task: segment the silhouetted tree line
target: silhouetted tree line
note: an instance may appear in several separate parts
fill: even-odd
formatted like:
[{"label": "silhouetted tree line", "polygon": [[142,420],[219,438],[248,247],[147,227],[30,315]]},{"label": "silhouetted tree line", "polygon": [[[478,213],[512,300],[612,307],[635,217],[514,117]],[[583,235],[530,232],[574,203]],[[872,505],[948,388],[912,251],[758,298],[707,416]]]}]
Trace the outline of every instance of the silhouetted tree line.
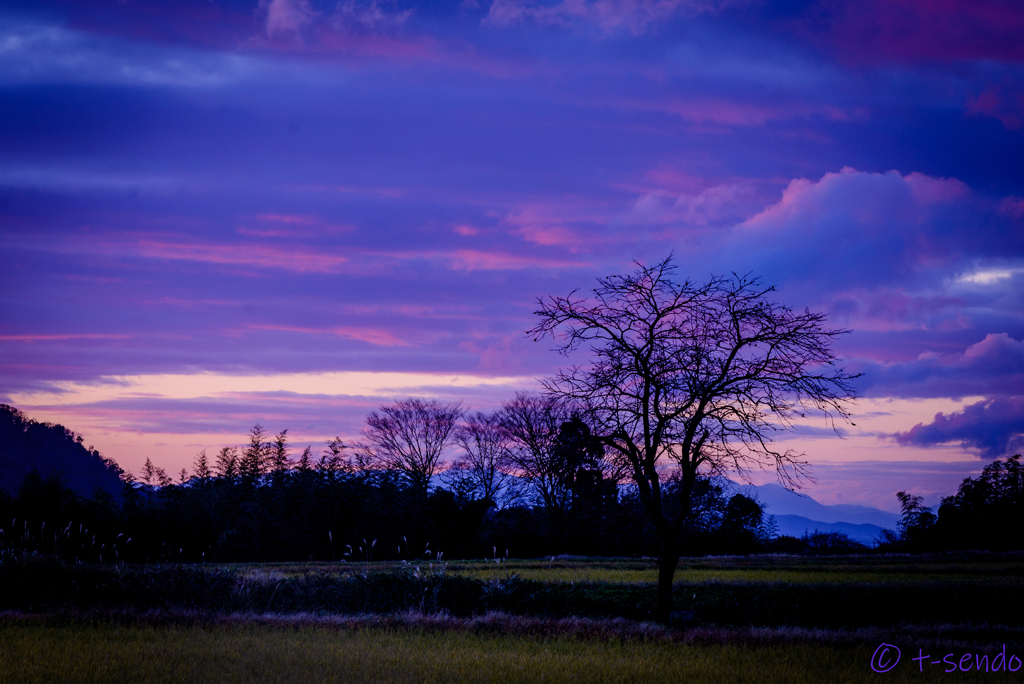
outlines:
[{"label": "silhouetted tree line", "polygon": [[[385,406],[368,416],[364,442],[348,445],[335,437],[316,455],[309,446],[296,455],[285,430],[273,436],[257,423],[243,447],[227,446],[210,458],[204,450],[197,455],[191,473],[183,469],[175,481],[148,459],[138,476],[127,475],[63,426],[34,422],[12,407],[0,406],[0,457],[6,465],[24,456],[32,466],[15,489],[0,488],[0,547],[38,549],[90,561],[349,561],[519,557],[555,555],[652,555],[659,547],[636,488],[620,485],[624,478],[609,462],[589,426],[567,406],[548,396],[520,393],[496,412],[465,415],[458,405],[412,399]],[[965,478],[956,495],[944,498],[936,516],[917,496],[899,492],[903,514],[897,530],[883,532],[878,551],[1024,550],[1024,536],[1018,523],[1024,513],[1024,469],[1017,455],[988,465],[977,479]],[[865,552],[869,549],[835,532],[799,538],[775,536],[774,523],[757,500],[728,492],[724,480],[701,477],[693,486],[683,541],[689,555],[771,552],[825,554]],[[673,477],[663,487],[666,501],[683,501],[672,492],[682,484]],[[455,445],[460,455],[445,469],[441,457]],[[13,468],[4,472],[6,484],[19,472]],[[82,493],[87,484],[94,484],[90,497]],[[102,477],[116,477],[117,489]]]},{"label": "silhouetted tree line", "polygon": [[[635,491],[618,485],[622,475],[610,469],[589,427],[565,406],[541,395],[519,394],[498,412],[464,415],[459,405],[408,399],[384,407],[368,416],[364,442],[350,446],[335,438],[317,455],[308,447],[294,454],[286,429],[273,436],[257,423],[243,447],[225,447],[211,457],[204,451],[197,455],[191,473],[183,470],[174,480],[148,459],[138,476],[125,475],[117,496],[97,488],[89,498],[65,485],[60,465],[84,455],[55,459],[47,477],[32,469],[14,493],[0,492],[0,545],[45,550],[89,561],[352,561],[453,558],[531,557],[559,554],[598,555],[650,555],[657,547],[652,532],[636,529],[635,521],[645,513]],[[764,549],[773,533],[760,504],[744,495],[728,495],[721,483],[703,478],[693,494],[694,514],[684,534],[691,553],[749,553]],[[461,454],[450,468],[442,469],[441,454],[455,445]],[[16,415],[25,432],[39,424],[6,406],[6,415]]]},{"label": "silhouetted tree line", "polygon": [[882,549],[915,552],[981,549],[995,551],[1011,551],[1024,550],[1024,527],[1021,523],[1024,518],[1024,466],[1020,453],[988,464],[978,478],[965,478],[955,494],[942,499],[936,516],[929,507],[924,507],[922,498],[901,490],[897,495],[903,512],[896,531],[884,531],[880,545]]}]

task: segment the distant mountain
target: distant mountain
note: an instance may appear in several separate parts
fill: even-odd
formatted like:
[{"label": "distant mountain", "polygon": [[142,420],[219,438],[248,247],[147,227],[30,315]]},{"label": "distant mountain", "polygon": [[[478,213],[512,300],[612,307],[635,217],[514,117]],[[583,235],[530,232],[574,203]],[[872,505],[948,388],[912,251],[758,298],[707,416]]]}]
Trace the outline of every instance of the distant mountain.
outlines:
[{"label": "distant mountain", "polygon": [[756,499],[765,505],[768,514],[775,516],[779,534],[798,537],[816,532],[841,532],[854,540],[871,546],[883,529],[895,529],[900,516],[895,513],[867,506],[843,504],[835,505],[823,505],[807,495],[791,491],[775,484],[757,485],[733,485],[736,491]]},{"label": "distant mountain", "polygon": [[809,535],[818,532],[840,532],[852,539],[870,547],[884,528],[871,524],[856,524],[845,522],[835,522],[829,523],[812,520],[801,516],[781,514],[775,516],[779,534],[797,537],[801,537],[805,534]]},{"label": "distant mountain", "polygon": [[843,504],[835,505],[823,505],[807,495],[791,491],[775,484],[757,485],[744,485],[736,487],[739,492],[756,499],[766,505],[769,513],[778,517],[784,515],[797,516],[822,523],[844,523],[873,525],[882,528],[895,528],[899,514],[867,506]]},{"label": "distant mountain", "polygon": [[116,498],[120,497],[122,484],[120,479],[121,471],[113,462],[103,458],[97,451],[86,448],[81,437],[61,425],[38,422],[29,418],[16,408],[0,403],[0,487],[15,496],[28,474],[35,470],[45,479],[59,473],[63,485],[86,497],[92,497],[96,489],[103,490]]}]

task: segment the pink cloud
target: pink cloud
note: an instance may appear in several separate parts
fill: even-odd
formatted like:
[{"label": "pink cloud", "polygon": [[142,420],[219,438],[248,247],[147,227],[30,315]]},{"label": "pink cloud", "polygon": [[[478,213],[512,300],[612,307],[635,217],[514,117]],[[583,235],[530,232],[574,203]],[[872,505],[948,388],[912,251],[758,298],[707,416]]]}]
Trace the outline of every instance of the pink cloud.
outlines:
[{"label": "pink cloud", "polygon": [[339,311],[352,315],[373,317],[383,315],[395,315],[405,317],[410,317],[444,319],[450,318],[454,315],[462,315],[469,307],[445,307],[443,311],[434,306],[424,305],[399,304],[389,305],[367,305],[345,304],[339,306]]},{"label": "pink cloud", "polygon": [[966,406],[962,410],[948,414],[937,413],[929,424],[918,423],[908,431],[894,434],[893,438],[901,445],[930,446],[959,442],[964,448],[978,449],[982,457],[993,458],[1010,455],[1024,447],[1024,396],[991,398]]},{"label": "pink cloud", "polygon": [[311,224],[317,222],[316,217],[305,215],[266,214],[261,214],[256,216],[257,219],[263,221],[277,222],[289,224]]},{"label": "pink cloud", "polygon": [[535,244],[546,246],[571,246],[573,251],[584,244],[592,248],[596,243],[608,240],[607,236],[594,232],[592,227],[606,225],[616,206],[609,203],[609,206],[603,207],[598,203],[580,203],[569,201],[561,202],[537,203],[528,204],[509,214],[502,221],[512,232]]},{"label": "pink cloud", "polygon": [[526,240],[535,244],[546,246],[565,245],[578,245],[581,239],[574,233],[568,229],[561,226],[548,226],[528,225],[521,228],[516,231],[526,239]]},{"label": "pink cloud", "polygon": [[265,16],[265,28],[268,36],[272,36],[290,33],[297,34],[316,19],[319,14],[312,8],[307,0],[260,0],[257,12]]},{"label": "pink cloud", "polygon": [[242,265],[302,272],[314,272],[327,273],[337,271],[350,260],[344,256],[330,254],[304,247],[284,247],[248,244],[228,245],[176,243],[141,240],[138,244],[138,253],[143,256],[154,258],[202,262],[230,265]]},{"label": "pink cloud", "polygon": [[384,272],[388,258],[403,261],[420,261],[437,262],[452,270],[460,271],[493,270],[508,270],[574,268],[586,266],[584,262],[562,259],[514,254],[513,253],[467,249],[460,249],[452,251],[438,251],[366,252],[365,257],[377,257],[377,261],[372,263],[365,258],[358,261],[355,265],[359,272]]},{"label": "pink cloud", "polygon": [[839,173],[828,172],[817,182],[806,179],[794,179],[783,192],[782,200],[745,222],[745,228],[777,231],[782,225],[796,227],[796,221],[805,229],[818,221],[828,220],[832,216],[844,215],[863,228],[874,226],[873,230],[889,232],[894,210],[908,225],[918,224],[926,217],[925,206],[963,197],[970,193],[968,187],[957,179],[933,178],[914,173],[904,177],[894,169],[883,174],[862,172],[845,166]]},{"label": "pink cloud", "polygon": [[1019,130],[1024,127],[1024,88],[1016,87],[992,87],[971,98],[967,101],[966,108],[967,114],[992,117],[1000,121],[1007,130]]},{"label": "pink cloud", "polygon": [[803,106],[767,106],[721,100],[702,99],[670,102],[663,105],[664,111],[675,114],[684,120],[700,124],[707,123],[736,126],[761,126],[772,120],[785,120],[817,114],[824,114],[827,118],[835,120],[847,120],[846,112],[834,107],[814,108]]},{"label": "pink cloud", "polygon": [[324,328],[315,328],[296,326],[260,324],[248,325],[250,329],[261,330],[292,332],[316,335],[330,335],[352,340],[363,341],[374,345],[391,347],[398,346],[414,346],[409,343],[393,335],[390,331],[378,328],[364,328],[339,326]]},{"label": "pink cloud", "polygon": [[948,202],[965,198],[970,194],[970,188],[964,183],[954,178],[932,177],[916,172],[912,172],[904,177],[905,182],[909,185],[915,198],[922,203],[929,204]]},{"label": "pink cloud", "polygon": [[1000,212],[1015,219],[1024,219],[1024,198],[1015,195],[1004,198],[1000,205]]},{"label": "pink cloud", "polygon": [[573,268],[585,266],[583,262],[533,257],[506,253],[486,252],[475,250],[458,250],[453,253],[437,255],[449,262],[453,270],[518,270],[534,268]]}]

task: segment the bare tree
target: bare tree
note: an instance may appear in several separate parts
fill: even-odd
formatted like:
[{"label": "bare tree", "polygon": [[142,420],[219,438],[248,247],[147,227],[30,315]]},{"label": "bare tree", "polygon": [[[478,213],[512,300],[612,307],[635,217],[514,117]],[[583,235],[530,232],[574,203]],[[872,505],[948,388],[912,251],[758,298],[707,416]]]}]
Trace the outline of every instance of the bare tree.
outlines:
[{"label": "bare tree", "polygon": [[[792,427],[792,421],[810,410],[823,415],[835,429],[835,417],[850,420],[844,403],[854,398],[851,375],[837,365],[831,342],[848,331],[825,328],[825,315],[806,311],[799,313],[768,299],[774,289],[746,276],[712,277],[706,284],[674,281],[671,257],[648,268],[640,264],[633,274],[599,279],[591,298],[555,297],[539,299],[541,323],[527,333],[536,339],[550,335],[567,355],[585,346],[591,357],[586,365],[573,365],[545,383],[551,395],[578,403],[610,451],[629,471],[660,544],[658,602],[659,620],[669,619],[673,576],[681,554],[680,533],[692,508],[690,498],[699,474],[744,472],[753,467],[774,469],[784,486],[797,486],[806,466],[802,455],[773,447],[772,435]],[[670,473],[664,466],[673,465],[679,486],[664,487]]]},{"label": "bare tree", "polygon": [[456,428],[454,438],[463,453],[454,465],[444,473],[446,483],[462,495],[481,498],[498,509],[513,503],[518,496],[518,480],[509,472],[513,465],[509,457],[510,440],[506,431],[502,429],[499,414],[478,412],[467,417],[462,425]]},{"label": "bare tree", "polygon": [[426,494],[431,479],[437,470],[442,453],[452,444],[453,432],[463,412],[459,402],[443,404],[434,400],[406,399],[384,407],[368,415],[363,433],[368,441],[373,460],[378,466],[403,473],[412,486]]},{"label": "bare tree", "polygon": [[552,523],[556,526],[563,517],[569,504],[571,492],[565,485],[563,464],[558,449],[559,426],[571,419],[571,412],[558,396],[523,392],[518,392],[514,399],[504,403],[498,417],[500,424],[508,439],[508,459],[519,475],[528,482],[536,500],[545,508]]}]

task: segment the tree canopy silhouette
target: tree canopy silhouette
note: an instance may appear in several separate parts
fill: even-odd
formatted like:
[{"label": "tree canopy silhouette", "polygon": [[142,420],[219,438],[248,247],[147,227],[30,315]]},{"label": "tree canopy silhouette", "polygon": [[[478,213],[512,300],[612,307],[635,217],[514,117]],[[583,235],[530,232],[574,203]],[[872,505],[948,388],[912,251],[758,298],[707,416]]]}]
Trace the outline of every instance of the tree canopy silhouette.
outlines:
[{"label": "tree canopy silhouette", "polygon": [[[539,299],[539,323],[527,333],[537,339],[550,335],[565,356],[586,347],[590,362],[570,367],[544,383],[548,392],[578,405],[613,457],[618,459],[635,484],[660,543],[658,618],[668,620],[673,576],[681,554],[680,537],[691,508],[690,496],[700,473],[743,472],[752,467],[772,468],[787,487],[798,484],[806,465],[799,454],[774,448],[772,435],[792,427],[793,420],[815,410],[831,421],[850,418],[844,403],[854,397],[853,376],[837,365],[831,342],[847,330],[825,328],[825,315],[808,311],[796,312],[769,299],[774,289],[749,276],[712,277],[704,284],[675,278],[671,256],[652,266],[637,265],[635,273],[599,279],[591,297],[551,297]],[[663,487],[667,477],[678,477],[678,486]]]},{"label": "tree canopy silhouette", "polygon": [[437,472],[442,453],[452,444],[456,426],[463,413],[460,402],[444,404],[435,400],[405,399],[382,407],[367,416],[364,434],[368,441],[372,461],[383,468],[402,472],[413,486],[426,494],[432,476]]}]

